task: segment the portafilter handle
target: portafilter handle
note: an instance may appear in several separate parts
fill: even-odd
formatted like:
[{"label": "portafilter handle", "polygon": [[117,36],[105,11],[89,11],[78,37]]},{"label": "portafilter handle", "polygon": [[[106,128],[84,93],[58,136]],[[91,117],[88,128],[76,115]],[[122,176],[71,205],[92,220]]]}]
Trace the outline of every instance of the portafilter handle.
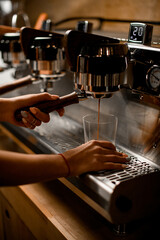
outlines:
[{"label": "portafilter handle", "polygon": [[33,76],[29,75],[27,76],[22,78],[10,83],[2,85],[1,87],[0,85],[0,94],[4,94],[16,89],[20,87],[22,87],[32,83],[33,82],[32,77]]},{"label": "portafilter handle", "polygon": [[20,28],[11,27],[11,26],[0,25],[0,36],[2,36],[6,33],[9,33],[13,32],[13,33],[21,31],[20,30]]},{"label": "portafilter handle", "polygon": [[21,110],[22,111],[26,111],[31,113],[30,111],[30,107],[35,107],[39,109],[40,110],[45,113],[49,113],[51,112],[67,106],[72,104],[79,103],[79,98],[77,93],[75,92],[72,93],[64,96],[63,96],[58,99],[54,100],[51,100],[40,102],[31,106],[29,106],[16,110],[15,115],[15,117],[16,121],[21,122],[22,120]]}]

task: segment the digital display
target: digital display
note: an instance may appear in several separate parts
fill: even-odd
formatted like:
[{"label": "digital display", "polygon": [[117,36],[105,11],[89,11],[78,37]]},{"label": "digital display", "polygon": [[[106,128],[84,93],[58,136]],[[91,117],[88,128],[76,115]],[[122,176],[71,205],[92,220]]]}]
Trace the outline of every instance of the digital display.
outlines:
[{"label": "digital display", "polygon": [[152,37],[153,26],[149,24],[144,23],[134,22],[135,23],[130,23],[130,28],[129,33],[128,42],[142,44],[151,45],[151,41]]},{"label": "digital display", "polygon": [[133,41],[139,42],[143,42],[143,38],[145,33],[145,27],[143,26],[131,26],[130,35],[130,40]]}]

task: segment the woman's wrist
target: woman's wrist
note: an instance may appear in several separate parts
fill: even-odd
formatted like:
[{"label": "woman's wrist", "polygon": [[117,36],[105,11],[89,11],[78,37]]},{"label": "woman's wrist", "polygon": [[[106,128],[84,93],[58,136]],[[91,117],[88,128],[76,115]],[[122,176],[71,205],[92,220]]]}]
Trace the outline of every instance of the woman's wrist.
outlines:
[{"label": "woman's wrist", "polygon": [[4,99],[0,98],[0,106],[1,112],[0,117],[0,121],[7,121],[8,117],[8,113],[10,110],[10,100],[8,99]]},{"label": "woman's wrist", "polygon": [[65,177],[69,177],[71,172],[70,167],[68,161],[64,155],[65,154],[59,153],[61,154],[57,154],[59,155],[63,158],[64,162],[65,166],[66,164],[67,169],[67,173]]}]

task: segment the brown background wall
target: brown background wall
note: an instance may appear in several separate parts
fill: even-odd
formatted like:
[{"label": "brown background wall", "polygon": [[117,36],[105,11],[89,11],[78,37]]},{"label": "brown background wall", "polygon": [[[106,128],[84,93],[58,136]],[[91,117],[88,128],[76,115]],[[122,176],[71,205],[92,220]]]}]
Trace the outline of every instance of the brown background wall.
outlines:
[{"label": "brown background wall", "polygon": [[111,18],[115,18],[124,19],[122,18],[130,19],[135,18],[133,19],[152,20],[160,20],[160,0],[97,0],[57,0],[35,0],[29,1],[31,0],[26,0],[27,11],[29,12],[33,22],[40,12],[47,12],[49,15],[51,17],[57,21],[63,18],[80,15],[87,16],[98,16]]},{"label": "brown background wall", "polygon": [[[148,21],[152,20],[156,21],[160,21],[160,0],[97,0],[39,0],[26,0],[26,10],[30,17],[31,23],[33,27],[36,20],[41,12],[46,12],[51,19],[56,22],[65,18],[79,16],[85,16],[83,17],[92,16],[101,17],[115,19],[122,19],[143,20]],[[126,27],[125,23],[119,28],[118,24],[115,28],[112,23],[107,23],[106,28],[110,30],[114,29],[116,31],[125,31]],[[127,30],[128,32],[128,27]]]}]

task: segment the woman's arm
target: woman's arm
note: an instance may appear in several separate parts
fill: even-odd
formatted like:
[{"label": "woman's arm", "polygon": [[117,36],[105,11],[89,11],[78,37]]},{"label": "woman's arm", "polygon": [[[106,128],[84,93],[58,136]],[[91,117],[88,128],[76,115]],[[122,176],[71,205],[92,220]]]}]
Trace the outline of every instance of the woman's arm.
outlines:
[{"label": "woman's arm", "polygon": [[67,167],[64,163],[63,159],[60,155],[46,154],[24,154],[6,151],[0,151],[0,186],[10,186],[19,185],[38,182],[47,181],[53,179],[55,179],[62,176],[66,176],[67,172]]},{"label": "woman's arm", "polygon": [[[70,150],[63,153],[64,159],[61,155],[45,154],[28,154],[16,153],[5,151],[0,151],[0,186],[19,185],[38,182],[46,181],[55,179],[61,177],[65,177],[69,175],[72,176],[76,176],[86,172],[95,171],[106,169],[122,169],[126,166],[127,158],[126,160],[127,155],[117,152],[113,144],[109,142],[92,140],[76,148]],[[66,160],[65,162],[64,157]]]}]

